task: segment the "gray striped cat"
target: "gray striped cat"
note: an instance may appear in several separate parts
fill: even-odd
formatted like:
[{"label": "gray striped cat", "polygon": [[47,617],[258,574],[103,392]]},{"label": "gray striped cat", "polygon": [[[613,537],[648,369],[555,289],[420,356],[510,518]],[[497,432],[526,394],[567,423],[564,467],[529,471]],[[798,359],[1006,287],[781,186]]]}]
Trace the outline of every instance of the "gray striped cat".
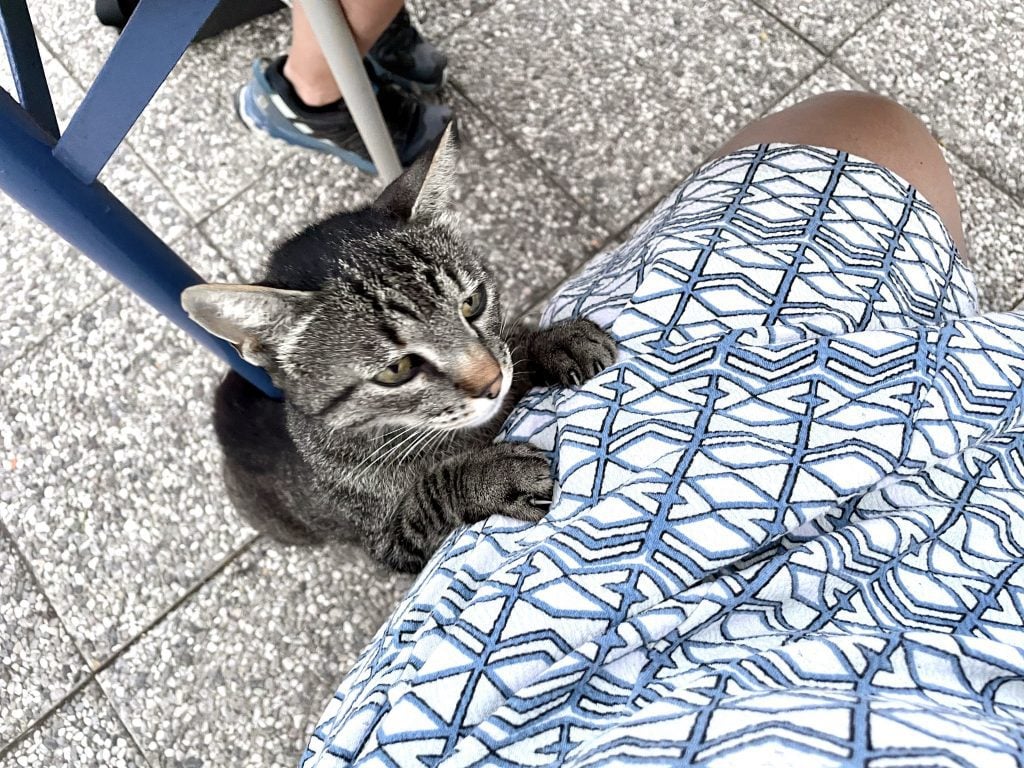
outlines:
[{"label": "gray striped cat", "polygon": [[455,141],[449,129],[434,152],[418,160],[370,206],[314,224],[280,246],[272,255],[264,279],[257,285],[201,285],[185,290],[181,302],[191,317],[214,334],[233,343],[245,359],[266,369],[285,396],[283,403],[267,398],[233,372],[227,375],[216,395],[214,422],[223,451],[226,485],[234,505],[251,524],[288,544],[360,541],[377,560],[397,570],[417,572],[452,529],[498,513],[533,522],[542,517],[552,490],[551,470],[545,456],[529,446],[491,443],[509,409],[531,384],[577,384],[613,362],[616,347],[606,333],[587,320],[570,321],[539,331],[504,324],[497,284],[459,234],[448,204],[455,161]]}]

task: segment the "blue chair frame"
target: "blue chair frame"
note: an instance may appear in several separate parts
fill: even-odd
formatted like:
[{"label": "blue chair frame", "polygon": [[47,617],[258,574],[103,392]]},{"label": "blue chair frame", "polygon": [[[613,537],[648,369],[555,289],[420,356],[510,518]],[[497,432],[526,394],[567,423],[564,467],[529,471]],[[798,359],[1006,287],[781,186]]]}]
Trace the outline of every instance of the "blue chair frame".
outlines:
[{"label": "blue chair frame", "polygon": [[271,397],[281,397],[264,370],[245,362],[228,342],[213,336],[192,321],[180,306],[180,294],[185,288],[205,281],[96,179],[112,155],[216,5],[218,0],[143,0],[136,9],[104,65],[61,136],[25,0],[0,0],[0,26],[20,103],[0,88],[0,188],[53,230]]}]

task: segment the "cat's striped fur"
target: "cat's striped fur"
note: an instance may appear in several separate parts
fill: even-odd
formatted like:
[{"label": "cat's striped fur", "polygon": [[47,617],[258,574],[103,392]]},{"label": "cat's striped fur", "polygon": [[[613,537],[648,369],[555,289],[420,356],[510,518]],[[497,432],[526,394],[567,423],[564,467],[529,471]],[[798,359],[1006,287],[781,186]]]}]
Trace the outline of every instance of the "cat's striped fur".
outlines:
[{"label": "cat's striped fur", "polygon": [[447,133],[431,157],[422,158],[366,209],[335,215],[302,231],[274,251],[264,279],[256,286],[206,285],[186,290],[182,301],[191,316],[210,331],[233,342],[247,360],[264,367],[285,394],[284,402],[271,401],[235,374],[228,375],[217,392],[214,423],[224,452],[226,484],[235,506],[253,525],[282,541],[301,544],[357,539],[380,561],[398,570],[417,571],[453,528],[498,513],[528,520],[538,520],[551,493],[550,469],[543,455],[526,446],[491,444],[505,414],[529,383],[577,383],[613,361],[614,345],[605,333],[588,321],[574,321],[541,331],[503,325],[498,286],[460,234],[446,204],[455,158],[454,140]]}]

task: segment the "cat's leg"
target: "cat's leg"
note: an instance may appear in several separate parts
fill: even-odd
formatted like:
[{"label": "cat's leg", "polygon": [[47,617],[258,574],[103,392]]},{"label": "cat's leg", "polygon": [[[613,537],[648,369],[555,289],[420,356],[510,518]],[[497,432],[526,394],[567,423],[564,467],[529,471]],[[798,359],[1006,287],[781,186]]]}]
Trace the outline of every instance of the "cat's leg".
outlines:
[{"label": "cat's leg", "polygon": [[544,329],[522,329],[512,343],[516,351],[515,357],[526,361],[529,368],[530,383],[534,385],[549,385],[574,386],[579,385],[613,363],[616,356],[616,344],[608,333],[589,320],[580,318],[561,322]]},{"label": "cat's leg", "polygon": [[418,571],[451,532],[457,527],[477,522],[495,514],[533,522],[543,518],[548,506],[537,503],[551,499],[553,488],[550,465],[543,452],[524,444],[499,443],[489,445],[448,458],[424,473],[411,485],[393,510],[381,535],[368,543],[374,555],[389,567],[408,572]]}]

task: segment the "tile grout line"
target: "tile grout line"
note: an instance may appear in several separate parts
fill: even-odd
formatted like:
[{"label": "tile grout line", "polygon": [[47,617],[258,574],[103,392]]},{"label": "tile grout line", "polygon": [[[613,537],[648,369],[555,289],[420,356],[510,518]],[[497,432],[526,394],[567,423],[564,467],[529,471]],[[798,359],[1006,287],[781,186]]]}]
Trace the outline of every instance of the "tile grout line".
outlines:
[{"label": "tile grout line", "polygon": [[[503,0],[493,0],[488,5],[458,22],[446,33],[438,38],[438,42],[448,42],[453,35],[471,23],[491,12],[491,10],[500,4]],[[419,23],[417,19],[417,27]],[[416,4],[413,4],[414,9]]]},{"label": "tile grout line", "polygon": [[129,639],[118,649],[97,665],[94,670],[94,676],[97,676],[108,668],[147,635],[180,608],[202,588],[213,581],[217,577],[242,555],[247,552],[262,538],[263,534],[257,533],[230,552],[218,563],[212,568],[203,574],[178,597],[167,605],[165,609],[150,621],[137,633]]},{"label": "tile grout line", "polygon": [[[602,248],[611,240],[617,237],[622,236],[632,228],[638,225],[656,209],[670,192],[677,187],[696,170],[709,162],[718,147],[716,146],[703,155],[693,168],[687,175],[666,185],[648,205],[635,216],[622,225],[616,232],[609,236]],[[789,88],[762,110],[755,120],[760,119],[770,114],[777,106],[819,72],[829,63],[829,58],[824,58],[819,62],[805,75],[798,80]],[[585,262],[581,262],[573,268],[577,269]]]},{"label": "tile grout line", "polygon": [[[93,308],[115,291],[119,284],[109,286],[93,299],[86,303],[52,326],[41,338],[25,347],[22,351],[0,366],[0,376],[17,363],[35,354],[56,334],[71,324],[75,319]],[[87,258],[71,246],[67,245],[73,252],[76,258]]]},{"label": "tile grout line", "polygon": [[[864,78],[854,69],[841,60],[836,58],[834,54],[858,35],[871,23],[898,4],[899,0],[890,0],[885,5],[866,19],[848,36],[838,43],[829,55],[825,63],[830,64],[868,91],[872,91],[871,87],[867,85]],[[1017,193],[1013,192],[1000,181],[989,176],[987,171],[976,166],[960,151],[959,147],[948,144],[941,137],[937,137],[943,150],[950,153],[971,170],[998,190],[1020,204],[1024,205],[1024,191]],[[749,0],[760,5],[761,0]]]},{"label": "tile grout line", "polygon": [[[613,227],[600,216],[598,212],[585,205],[574,196],[553,173],[549,171],[546,165],[520,145],[516,138],[506,132],[503,126],[485,110],[482,105],[473,100],[454,77],[450,82],[450,86],[496,129],[503,138],[511,144],[552,184],[585,213],[600,227],[606,231],[611,231]],[[775,106],[824,66],[830,59],[830,55],[780,18],[766,9],[756,0],[747,0],[752,6],[775,21],[810,48],[820,59],[810,71],[759,114],[758,119],[765,116]],[[664,191],[656,197],[653,203],[645,208],[635,217],[616,229],[606,238],[605,242],[634,225],[641,217],[648,214],[674,186],[668,184]],[[697,166],[703,165],[708,160],[706,154]],[[888,4],[871,17],[876,16],[888,7]],[[575,265],[574,269],[587,260],[585,259]],[[498,4],[499,0],[489,7],[485,11]],[[852,34],[856,34],[860,30],[859,26]],[[586,258],[591,258],[599,249]],[[891,5],[897,0],[890,0]],[[471,18],[478,18],[479,14]]]},{"label": "tile grout line", "polygon": [[764,0],[747,0],[748,3],[761,11],[820,55],[828,58],[831,54],[831,52],[823,48],[817,43],[808,37],[789,22],[784,19],[771,9],[763,4]]},{"label": "tile grout line", "polygon": [[0,748],[0,759],[4,758],[12,752],[18,746],[39,729],[68,702],[83,691],[95,678],[95,674],[89,673],[61,698],[47,709],[12,740]]},{"label": "tile grout line", "polygon": [[107,692],[99,678],[100,674],[109,668],[131,648],[176,612],[204,587],[212,582],[240,557],[251,549],[264,535],[260,533],[256,533],[226,556],[221,562],[202,576],[184,593],[119,649],[102,662],[93,672],[93,676],[103,696],[108,702],[125,731],[148,764],[152,765],[147,751],[139,742],[133,731],[121,716],[121,710]]},{"label": "tile grout line", "polygon": [[[244,553],[252,549],[256,542],[262,538],[262,534],[257,533],[231,552],[219,563],[203,575],[165,609],[118,649],[93,669],[87,659],[83,658],[88,672],[72,689],[46,710],[11,741],[0,748],[0,760],[4,757],[44,724],[59,710],[73,698],[82,692],[94,680],[117,717],[148,764],[151,764],[145,751],[137,744],[133,735],[121,718],[120,711],[112,700],[108,697],[99,680],[99,675],[111,666],[122,656],[177,610],[204,586],[212,581]],[[49,605],[53,608],[44,589],[39,585],[41,591]],[[73,634],[69,632],[77,651],[81,654]]]},{"label": "tile grout line", "polygon": [[[126,137],[115,147],[115,152],[123,146],[136,157],[143,167],[153,178],[174,204],[184,215],[190,226],[196,226],[198,222],[195,217],[174,192],[156,172],[148,161]],[[36,29],[37,38],[50,55],[67,73],[70,79],[82,93],[83,99],[88,90],[81,80],[49,43],[38,29]],[[52,88],[48,81],[47,87],[52,93]],[[108,166],[109,162],[104,165],[104,171]],[[132,127],[136,126],[137,122]]]},{"label": "tile grout line", "polygon": [[548,170],[547,166],[534,157],[534,155],[524,148],[515,137],[508,133],[504,127],[480,104],[472,99],[454,77],[449,83],[449,87],[457,93],[507,142],[533,167],[541,173],[543,177],[559,191],[582,213],[587,214],[596,224],[605,227],[593,212],[573,195],[555,175]]},{"label": "tile grout line", "polygon": [[95,677],[95,682],[100,694],[106,702],[113,713],[117,723],[121,726],[128,739],[131,744],[142,758],[146,765],[151,767],[155,765],[150,759],[140,740],[136,735],[134,731],[123,718],[120,711],[116,706],[99,679]]},{"label": "tile grout line", "polygon": [[[141,301],[148,307],[148,303],[100,268],[102,272],[104,277],[109,277],[113,283],[90,301],[73,311],[69,315],[53,325],[41,338],[27,346],[7,362],[0,364],[0,376],[20,361],[37,353],[54,335],[68,326],[76,319],[90,310],[121,288],[127,290],[130,295]],[[190,225],[179,235],[166,242],[169,248],[180,242],[191,232],[198,234],[226,263],[237,271],[238,267],[235,261],[225,256],[223,252],[198,225]],[[61,238],[62,243],[70,250],[74,258],[92,260]],[[172,324],[171,328],[178,328]]]},{"label": "tile grout line", "polygon": [[[1002,181],[992,178],[987,170],[979,167],[973,162],[960,150],[959,146],[934,133],[929,126],[928,131],[936,138],[944,152],[948,152],[956,157],[961,162],[976,174],[1012,200],[1024,206],[1024,189],[1019,193],[1012,191]],[[843,63],[830,59],[830,63],[861,86],[870,91],[870,86],[866,85],[864,80],[856,70]]]},{"label": "tile grout line", "polygon": [[46,710],[42,716],[30,722],[28,726],[11,741],[0,747],[0,759],[29,734],[35,730],[42,721],[85,686],[93,677],[89,663],[75,635],[70,629],[57,609],[36,573],[34,568],[24,553],[18,540],[4,521],[0,518],[0,537],[5,537],[10,543],[15,553],[29,575],[29,579],[36,587],[50,610],[69,639],[84,673],[81,679],[73,683],[68,692]]},{"label": "tile grout line", "polygon": [[[208,220],[211,216],[224,208],[261,180],[275,165],[271,159],[262,165],[254,178],[233,192],[228,198],[204,211],[195,213],[186,205],[146,158],[126,135],[118,147],[125,146],[149,173],[174,204],[184,215],[190,228],[198,228]],[[84,93],[88,90],[80,79],[37,29],[37,37],[49,54],[67,73],[74,84]]]}]

